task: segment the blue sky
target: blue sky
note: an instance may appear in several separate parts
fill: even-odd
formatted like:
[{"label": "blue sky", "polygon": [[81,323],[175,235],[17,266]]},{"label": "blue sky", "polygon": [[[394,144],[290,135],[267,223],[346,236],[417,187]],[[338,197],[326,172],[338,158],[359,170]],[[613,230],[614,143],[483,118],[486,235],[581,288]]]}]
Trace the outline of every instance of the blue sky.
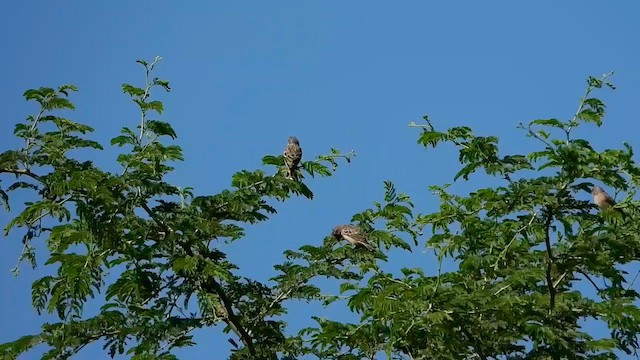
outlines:
[{"label": "blue sky", "polygon": [[[171,94],[156,93],[165,103],[164,120],[172,122],[186,158],[170,177],[175,184],[194,187],[197,194],[211,194],[228,187],[233,171],[257,168],[264,154],[280,154],[289,135],[299,137],[307,160],[332,148],[358,153],[351,165],[341,167],[334,178],[309,180],[315,200],[296,199],[278,206],[279,214],[270,221],[249,228],[245,239],[228,247],[230,259],[238,263],[244,274],[264,281],[274,274],[272,266],[282,261],[282,251],[310,243],[319,244],[335,224],[345,222],[383,196],[382,180],[393,180],[399,191],[410,193],[421,212],[436,210],[437,202],[426,186],[451,182],[457,169],[456,154],[451,147],[425,151],[416,142],[419,131],[406,126],[427,113],[438,128],[470,125],[478,135],[499,135],[503,151],[525,153],[537,146],[516,129],[517,123],[540,118],[573,116],[587,76],[615,70],[616,92],[603,91],[596,95],[607,102],[608,114],[603,129],[585,128],[576,135],[588,137],[596,148],[619,147],[625,140],[636,146],[639,126],[635,107],[640,95],[640,3],[633,1],[606,2],[586,0],[521,2],[509,1],[405,1],[389,7],[390,2],[286,1],[275,2],[131,1],[54,1],[6,2],[0,12],[0,71],[3,118],[0,124],[2,151],[20,145],[11,135],[13,127],[36,109],[21,98],[25,89],[71,83],[81,90],[71,98],[77,107],[71,118],[95,127],[95,138],[105,145],[124,126],[136,127],[139,115],[120,87],[121,83],[142,84],[143,70],[134,60],[163,56],[157,75],[172,82]],[[24,269],[21,277],[15,278],[9,273],[22,249],[17,232],[2,241],[0,255],[1,303],[5,311],[0,327],[0,343],[38,330],[43,320],[30,307],[30,283],[44,271]],[[208,329],[196,334],[202,345],[179,353],[191,359],[204,359],[229,348],[225,338]],[[333,318],[344,317],[344,311],[296,305],[290,318],[293,328],[306,325],[309,312]],[[422,266],[433,271],[433,260],[420,252],[393,258],[397,266]],[[109,148],[96,156],[98,164],[116,170],[115,152]],[[479,176],[475,182],[457,184],[453,189],[462,192],[494,184]],[[82,357],[104,358],[97,347],[91,347]],[[1,212],[0,223],[6,224],[10,216]]]}]

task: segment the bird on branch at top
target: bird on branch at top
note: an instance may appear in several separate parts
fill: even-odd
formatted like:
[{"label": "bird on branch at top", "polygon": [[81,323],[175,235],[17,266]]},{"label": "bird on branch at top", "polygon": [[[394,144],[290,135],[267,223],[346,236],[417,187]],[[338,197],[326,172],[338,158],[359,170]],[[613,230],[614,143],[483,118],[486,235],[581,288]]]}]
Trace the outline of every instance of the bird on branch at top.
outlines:
[{"label": "bird on branch at top", "polygon": [[300,146],[299,141],[295,136],[289,136],[287,144],[284,151],[284,159],[287,172],[287,178],[294,180],[298,179],[297,169],[302,157],[302,150]]}]

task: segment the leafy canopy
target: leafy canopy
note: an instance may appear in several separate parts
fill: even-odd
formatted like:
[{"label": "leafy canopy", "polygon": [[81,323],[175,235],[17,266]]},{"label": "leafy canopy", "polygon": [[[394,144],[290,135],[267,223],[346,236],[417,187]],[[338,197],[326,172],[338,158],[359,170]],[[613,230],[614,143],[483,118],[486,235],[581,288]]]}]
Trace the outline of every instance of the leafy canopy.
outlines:
[{"label": "leafy canopy", "polygon": [[[12,359],[40,344],[47,344],[45,359],[66,359],[78,353],[87,345],[98,341],[112,358],[120,353],[134,359],[175,359],[173,349],[195,345],[191,331],[223,323],[225,336],[234,348],[229,359],[372,359],[378,356],[393,359],[610,359],[637,352],[640,313],[632,280],[621,266],[637,261],[640,253],[640,223],[636,220],[638,203],[633,199],[640,177],[629,143],[621,149],[595,150],[586,139],[575,138],[572,131],[580,126],[602,126],[606,106],[591,93],[605,86],[613,88],[606,78],[588,78],[587,90],[571,120],[543,119],[518,125],[525,135],[539,143],[540,149],[529,154],[500,154],[497,136],[478,136],[465,126],[437,131],[425,115],[418,142],[430,149],[449,142],[458,149],[461,168],[453,180],[470,182],[479,170],[494,178],[496,185],[458,196],[446,185],[429,187],[441,204],[436,211],[415,214],[412,199],[385,180],[383,199],[351,218],[377,247],[375,252],[362,251],[332,237],[284,253],[283,263],[274,265],[277,275],[266,284],[246,277],[216,244],[243,239],[245,226],[270,219],[278,203],[298,194],[312,200],[314,192],[304,183],[304,176],[332,176],[340,160],[350,161],[354,154],[335,150],[302,163],[300,182],[285,177],[283,155],[263,156],[264,168],[234,173],[230,188],[214,195],[195,196],[191,189],[165,182],[174,162],[184,160],[171,123],[150,118],[163,115],[164,103],[151,99],[156,90],[170,91],[169,82],[153,76],[159,57],[150,62],[139,60],[146,74],[144,86],[121,85],[141,112],[140,124],[134,129],[126,127],[109,144],[122,152],[116,157],[122,171],[110,174],[91,161],[78,161],[71,154],[73,150],[102,151],[104,146],[88,138],[93,128],[60,116],[62,111],[75,109],[68,96],[77,90],[73,85],[26,90],[24,99],[38,103],[36,114],[17,124],[14,133],[25,145],[0,153],[0,173],[8,175],[0,185],[1,204],[10,212],[10,193],[20,189],[31,191],[32,201],[26,202],[5,228],[5,236],[20,234],[25,248],[19,259],[37,267],[35,240],[47,246],[45,265],[56,270],[55,275],[44,276],[32,284],[32,305],[37,312],[55,314],[59,322],[43,324],[41,332],[0,345],[4,357]],[[286,323],[287,306],[294,300],[340,305],[360,317],[357,323],[314,317],[317,325],[294,332]],[[395,247],[421,257],[425,247],[434,253],[438,262],[393,274],[384,267]],[[597,182],[628,195],[614,210],[599,212],[584,194]],[[611,336],[594,339],[584,325],[586,320],[605,322]],[[321,277],[339,285],[340,294],[328,294],[317,285]],[[94,298],[101,306],[97,314],[87,314],[86,305]],[[444,261],[454,264],[454,271],[441,271]]]}]

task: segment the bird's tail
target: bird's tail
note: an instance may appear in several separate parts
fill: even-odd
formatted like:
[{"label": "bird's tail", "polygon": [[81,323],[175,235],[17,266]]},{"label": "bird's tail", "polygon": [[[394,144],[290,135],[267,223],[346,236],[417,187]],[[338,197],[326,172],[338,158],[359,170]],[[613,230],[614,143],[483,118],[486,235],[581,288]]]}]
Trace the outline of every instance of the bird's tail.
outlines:
[{"label": "bird's tail", "polygon": [[297,168],[286,167],[286,178],[290,179],[291,180],[298,181],[298,175]]},{"label": "bird's tail", "polygon": [[368,250],[372,252],[374,251],[374,249],[369,243],[365,242],[360,242],[359,244],[364,247]]}]

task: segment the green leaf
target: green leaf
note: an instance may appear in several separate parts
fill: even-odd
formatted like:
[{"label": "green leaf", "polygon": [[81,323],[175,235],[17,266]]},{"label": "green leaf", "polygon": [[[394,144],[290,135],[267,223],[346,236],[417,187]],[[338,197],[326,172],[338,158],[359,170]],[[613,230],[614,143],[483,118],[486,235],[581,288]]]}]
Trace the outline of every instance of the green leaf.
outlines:
[{"label": "green leaf", "polygon": [[169,123],[155,120],[148,120],[146,124],[148,130],[151,131],[157,135],[162,136],[169,136],[173,139],[178,138],[176,133]]},{"label": "green leaf", "polygon": [[122,91],[126,93],[133,97],[140,97],[144,96],[145,92],[144,89],[139,88],[125,83],[123,83],[122,86]]},{"label": "green leaf", "polygon": [[154,78],[153,80],[153,84],[159,86],[161,86],[165,91],[169,92],[171,89],[168,81],[157,79],[159,78]]},{"label": "green leaf", "polygon": [[158,114],[162,114],[163,110],[164,110],[163,103],[160,101],[151,101],[149,102],[144,104],[143,108],[149,110],[153,110],[157,112]]},{"label": "green leaf", "polygon": [[77,86],[69,84],[65,84],[67,85],[63,85],[58,88],[58,92],[63,94],[66,96],[70,95],[69,94],[69,91],[77,92],[78,90]]},{"label": "green leaf", "polygon": [[[565,128],[566,124],[557,119],[540,119],[532,121],[530,124],[548,126],[563,129]],[[548,139],[548,136],[544,137]]]},{"label": "green leaf", "polygon": [[265,166],[266,165],[284,166],[284,156],[277,156],[267,155],[262,158],[262,162]]},{"label": "green leaf", "polygon": [[110,143],[112,144],[110,145],[116,145],[120,147],[121,147],[127,144],[135,145],[136,141],[129,136],[124,135],[120,135],[111,139]]}]

